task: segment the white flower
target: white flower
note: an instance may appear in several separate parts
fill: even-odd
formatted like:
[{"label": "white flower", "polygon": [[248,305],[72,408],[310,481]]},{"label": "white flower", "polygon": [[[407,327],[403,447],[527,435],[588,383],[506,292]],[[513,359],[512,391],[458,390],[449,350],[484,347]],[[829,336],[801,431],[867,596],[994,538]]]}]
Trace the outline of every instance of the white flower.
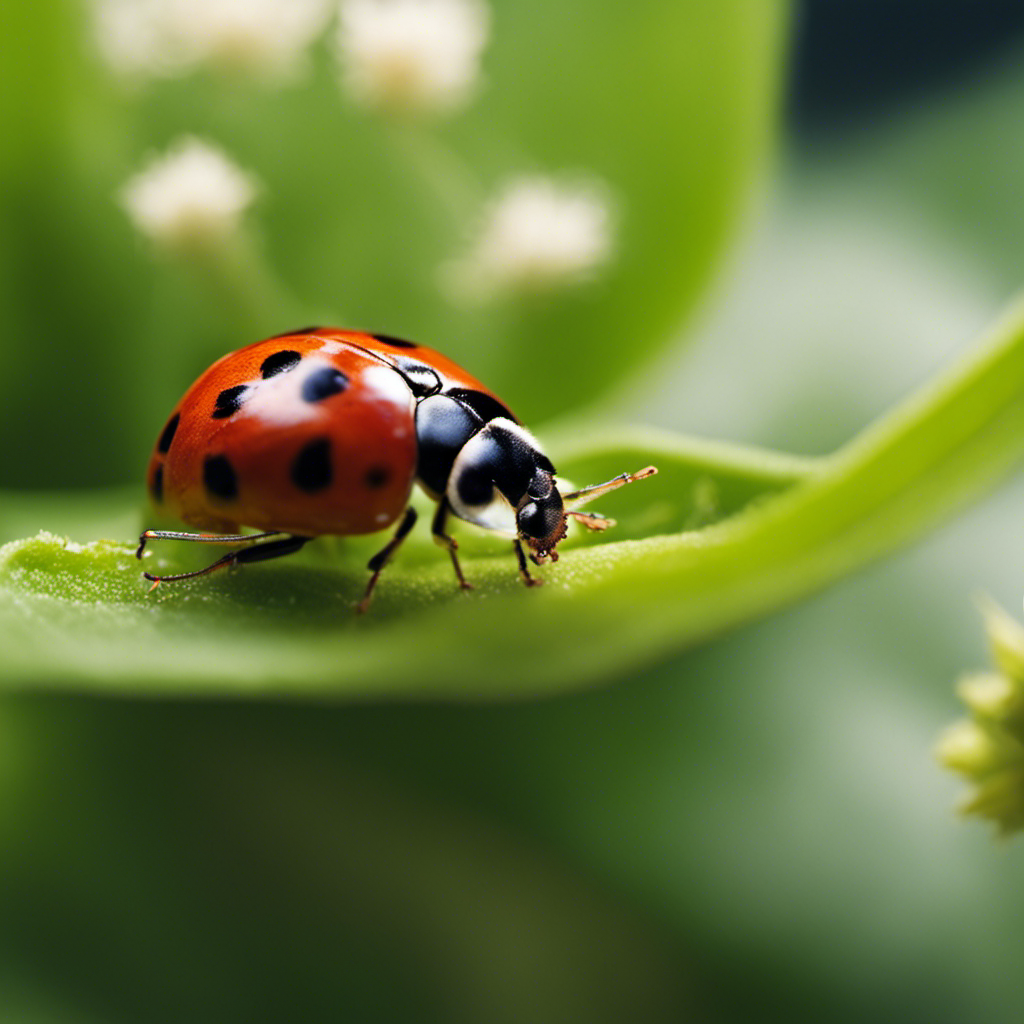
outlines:
[{"label": "white flower", "polygon": [[452,288],[464,298],[485,297],[496,292],[540,292],[586,280],[600,264],[607,260],[612,250],[612,219],[610,206],[603,189],[593,185],[562,185],[544,177],[523,178],[509,184],[490,206],[477,239],[468,255],[448,269],[446,276]]},{"label": "white flower", "polygon": [[258,73],[286,72],[295,66],[311,42],[324,28],[330,12],[326,0],[165,0],[167,29],[171,39],[175,40],[199,62]]},{"label": "white flower", "polygon": [[174,144],[164,156],[153,159],[145,169],[128,181],[121,193],[121,200],[136,228],[159,243],[172,247],[200,246],[221,240],[236,232],[241,215],[256,195],[255,182],[227,158],[221,151],[198,139],[187,137]]},{"label": "white flower", "polygon": [[329,0],[94,0],[97,37],[101,51],[115,72],[158,75],[182,73],[200,64],[270,76],[289,72],[299,64],[309,44],[322,31],[330,14]]},{"label": "white flower", "polygon": [[101,56],[115,73],[124,76],[167,75],[180,72],[188,64],[180,48],[169,40],[164,22],[165,0],[94,0],[92,5],[95,37]]},{"label": "white flower", "polygon": [[456,107],[469,96],[479,77],[480,56],[488,38],[490,12],[481,0],[342,0],[339,28],[339,54],[344,67],[346,84],[353,97],[369,106],[402,111],[444,111]]}]

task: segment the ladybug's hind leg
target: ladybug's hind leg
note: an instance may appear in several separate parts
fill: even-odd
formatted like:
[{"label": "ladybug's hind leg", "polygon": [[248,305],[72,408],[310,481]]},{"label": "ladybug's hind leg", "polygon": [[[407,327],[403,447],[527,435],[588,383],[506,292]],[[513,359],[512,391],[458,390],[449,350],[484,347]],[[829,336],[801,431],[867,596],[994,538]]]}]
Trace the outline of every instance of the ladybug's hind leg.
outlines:
[{"label": "ladybug's hind leg", "polygon": [[414,508],[409,507],[406,511],[395,534],[385,547],[370,560],[367,567],[372,574],[363,597],[356,607],[357,613],[365,613],[368,609],[372,595],[380,575],[383,569],[413,527],[417,519],[417,514]]},{"label": "ladybug's hind leg", "polygon": [[[279,540],[253,546],[225,555],[205,568],[191,572],[165,576],[158,576],[144,571],[145,578],[153,582],[155,586],[162,582],[172,582],[204,576],[223,568],[227,568],[232,566],[263,561],[290,554],[302,548],[310,538],[298,536],[286,536]],[[197,539],[206,540],[206,538],[186,535],[176,539]],[[245,540],[269,535],[267,534],[246,535]],[[225,543],[233,542],[225,538],[220,538],[220,542]],[[270,536],[277,535],[271,532]]]},{"label": "ladybug's hind leg", "polygon": [[268,537],[279,536],[282,531],[272,531],[260,533],[243,535],[239,534],[235,535],[181,532],[182,531],[166,531],[146,530],[140,535],[136,558],[141,559],[148,541],[169,539],[202,543],[227,545],[244,544],[260,540]]}]

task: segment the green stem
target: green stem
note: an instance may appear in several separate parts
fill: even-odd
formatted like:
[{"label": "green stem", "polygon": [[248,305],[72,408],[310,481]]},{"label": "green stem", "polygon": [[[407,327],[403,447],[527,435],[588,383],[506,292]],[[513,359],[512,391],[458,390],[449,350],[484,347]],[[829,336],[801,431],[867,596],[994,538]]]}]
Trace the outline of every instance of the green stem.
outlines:
[{"label": "green stem", "polygon": [[186,259],[186,265],[198,283],[210,296],[215,305],[250,332],[254,340],[269,332],[297,326],[311,317],[310,308],[293,294],[268,263],[261,248],[247,234],[239,234],[232,238],[193,252]]},{"label": "green stem", "polygon": [[473,170],[434,134],[418,123],[402,121],[390,126],[389,137],[404,162],[416,172],[458,231],[464,231],[479,213],[485,198],[485,190]]}]

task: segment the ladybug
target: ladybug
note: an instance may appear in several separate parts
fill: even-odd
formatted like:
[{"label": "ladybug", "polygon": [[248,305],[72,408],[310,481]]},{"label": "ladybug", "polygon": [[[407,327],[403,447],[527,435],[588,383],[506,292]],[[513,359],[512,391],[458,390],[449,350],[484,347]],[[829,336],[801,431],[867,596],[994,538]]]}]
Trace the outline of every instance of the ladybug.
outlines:
[{"label": "ladybug", "polygon": [[[615,521],[570,507],[657,472],[654,466],[567,494],[560,493],[552,462],[503,401],[454,362],[434,350],[394,337],[335,328],[305,327],[244,347],[213,364],[185,394],[158,437],[146,475],[153,504],[204,533],[144,530],[136,554],[141,559],[148,540],[173,539],[239,547],[201,570],[166,577],[143,573],[154,584],[206,575],[220,568],[270,559],[297,551],[314,536],[370,534],[399,522],[393,537],[367,565],[372,575],[357,610],[365,612],[381,572],[417,521],[408,499],[415,482],[438,504],[432,525],[433,538],[448,551],[460,588],[469,589],[447,526],[450,515],[511,537],[522,581],[530,587],[542,581],[530,575],[524,545],[535,565],[554,560],[570,516],[592,530],[604,530]],[[242,525],[260,532],[240,534]]]}]

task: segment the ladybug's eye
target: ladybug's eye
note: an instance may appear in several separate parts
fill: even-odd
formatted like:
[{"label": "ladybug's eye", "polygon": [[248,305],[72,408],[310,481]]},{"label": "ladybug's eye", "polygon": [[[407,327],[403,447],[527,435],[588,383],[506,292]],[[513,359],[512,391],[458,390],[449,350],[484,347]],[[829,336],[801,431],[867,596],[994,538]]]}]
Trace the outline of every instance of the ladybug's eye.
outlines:
[{"label": "ladybug's eye", "polygon": [[543,513],[536,502],[530,502],[520,510],[517,517],[519,525],[523,532],[533,536],[541,536],[543,532]]},{"label": "ladybug's eye", "polygon": [[565,513],[560,497],[555,493],[551,497],[536,501],[528,501],[517,511],[517,526],[522,536],[529,540],[542,541],[553,547],[564,533]]}]

